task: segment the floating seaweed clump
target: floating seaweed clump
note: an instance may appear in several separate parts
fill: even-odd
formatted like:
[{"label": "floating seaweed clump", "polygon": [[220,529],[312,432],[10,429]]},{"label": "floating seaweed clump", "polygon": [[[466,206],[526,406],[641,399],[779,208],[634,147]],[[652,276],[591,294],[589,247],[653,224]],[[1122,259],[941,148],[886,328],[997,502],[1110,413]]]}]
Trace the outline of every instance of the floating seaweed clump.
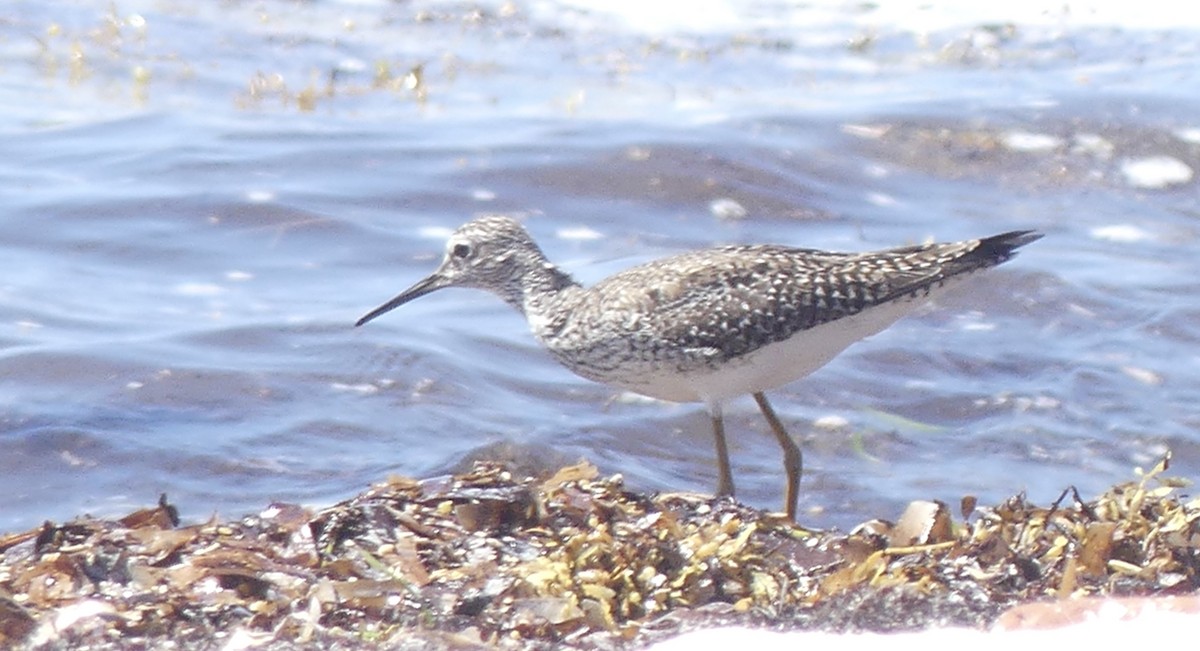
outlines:
[{"label": "floating seaweed clump", "polygon": [[517,478],[501,466],[481,464],[465,475],[424,480],[393,478],[340,505],[317,511],[280,503],[239,521],[182,525],[168,501],[117,520],[86,518],[0,537],[0,645],[33,648],[138,648],[163,643],[251,648],[367,648],[382,642],[431,648],[625,648],[700,626],[735,623],[793,629],[892,631],[939,625],[988,626],[1013,605],[1093,595],[1148,596],[1195,594],[1200,586],[1200,500],[1184,501],[1181,481],[1165,478],[1166,460],[1134,482],[1118,485],[1088,503],[1070,488],[1050,506],[1036,506],[1020,495],[988,509],[964,498],[957,523],[945,504],[915,501],[897,522],[871,521],[848,534],[807,530],[781,517],[722,499],[686,494],[641,495],[626,490],[619,476],[603,478],[588,464],[564,468],[549,478]]}]

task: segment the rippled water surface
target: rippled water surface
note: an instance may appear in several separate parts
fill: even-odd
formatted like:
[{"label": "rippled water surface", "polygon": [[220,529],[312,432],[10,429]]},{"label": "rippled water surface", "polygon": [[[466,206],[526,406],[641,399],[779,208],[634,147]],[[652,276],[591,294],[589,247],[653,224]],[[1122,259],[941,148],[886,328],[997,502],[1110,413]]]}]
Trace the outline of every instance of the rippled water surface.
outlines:
[{"label": "rippled water surface", "polygon": [[[853,251],[1035,227],[1048,235],[1014,260],[842,355],[815,375],[771,393],[775,406],[805,450],[804,521],[822,527],[896,515],[912,499],[1002,498],[1022,490],[1046,502],[1070,484],[1089,496],[1172,450],[1176,475],[1200,477],[1200,263],[1196,169],[1200,162],[1200,28],[1153,19],[1009,8],[1010,14],[978,15],[952,6],[703,2],[675,15],[622,3],[542,2],[18,2],[0,22],[0,488],[0,530],[12,530],[84,512],[112,513],[168,495],[190,519],[256,510],[273,500],[328,504],[390,474],[431,476],[480,458],[507,458],[537,468],[587,459],[639,489],[711,491],[716,480],[708,418],[701,407],[641,400],[573,376],[540,351],[517,314],[488,294],[458,289],[426,297],[358,330],[354,320],[432,270],[450,230],[478,213],[501,212],[520,217],[554,260],[585,282],[672,252],[722,243],[771,242]],[[779,451],[749,399],[726,408],[740,498],[777,508],[783,488]]]}]

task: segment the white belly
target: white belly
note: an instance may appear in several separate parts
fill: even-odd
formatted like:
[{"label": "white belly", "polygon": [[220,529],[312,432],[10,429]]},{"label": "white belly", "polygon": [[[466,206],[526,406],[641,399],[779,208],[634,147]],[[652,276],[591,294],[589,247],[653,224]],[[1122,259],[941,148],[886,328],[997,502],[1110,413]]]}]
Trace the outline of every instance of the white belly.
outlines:
[{"label": "white belly", "polygon": [[924,298],[880,305],[863,312],[799,332],[786,340],[767,345],[741,357],[729,360],[714,370],[710,369],[683,374],[660,371],[649,373],[632,380],[614,383],[626,390],[656,398],[676,402],[702,402],[715,405],[737,396],[769,390],[805,377],[826,364],[851,344],[877,333],[926,302]]}]

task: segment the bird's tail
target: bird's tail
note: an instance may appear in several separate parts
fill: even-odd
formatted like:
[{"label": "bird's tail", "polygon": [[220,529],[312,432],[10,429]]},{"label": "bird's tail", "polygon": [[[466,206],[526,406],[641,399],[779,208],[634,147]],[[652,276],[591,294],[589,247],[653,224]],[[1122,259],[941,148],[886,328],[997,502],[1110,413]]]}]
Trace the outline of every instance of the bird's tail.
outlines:
[{"label": "bird's tail", "polygon": [[1007,261],[1016,255],[1016,250],[1043,237],[1042,233],[1031,230],[1021,230],[1008,232],[980,239],[978,245],[971,255],[979,256],[988,261],[993,265],[1002,263]]}]

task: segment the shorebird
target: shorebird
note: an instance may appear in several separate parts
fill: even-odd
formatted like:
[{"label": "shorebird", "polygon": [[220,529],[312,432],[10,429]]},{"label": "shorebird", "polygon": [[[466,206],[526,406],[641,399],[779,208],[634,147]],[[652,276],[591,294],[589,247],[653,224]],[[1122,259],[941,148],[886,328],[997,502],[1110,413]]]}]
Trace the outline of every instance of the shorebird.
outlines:
[{"label": "shorebird", "polygon": [[968,241],[910,246],[865,253],[831,252],[777,245],[733,245],[688,252],[632,267],[586,288],[551,263],[520,223],[505,216],[485,216],[464,224],[449,237],[441,263],[433,273],[356,321],[357,327],[414,299],[443,288],[466,287],[489,290],[525,316],[534,336],[565,367],[584,378],[669,402],[704,402],[711,417],[718,467],[717,495],[735,494],[722,413],[726,401],[743,394],[752,395],[782,449],[787,480],[785,511],[794,522],[804,457],[763,393],[813,373],[850,345],[880,331],[948,287],[974,273],[1012,259],[1016,249],[1042,237],[1026,229]]}]

